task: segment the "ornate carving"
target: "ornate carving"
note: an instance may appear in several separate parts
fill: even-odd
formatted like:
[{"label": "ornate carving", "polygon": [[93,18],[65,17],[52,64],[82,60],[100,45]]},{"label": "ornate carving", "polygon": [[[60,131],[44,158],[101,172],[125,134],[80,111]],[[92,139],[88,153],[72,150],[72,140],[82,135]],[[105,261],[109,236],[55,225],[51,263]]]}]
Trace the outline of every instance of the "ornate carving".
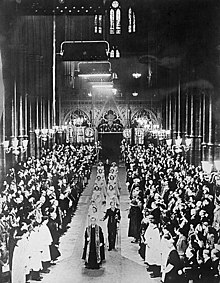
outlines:
[{"label": "ornate carving", "polygon": [[134,124],[135,120],[139,118],[143,118],[152,122],[152,124],[159,124],[159,123],[158,119],[156,115],[152,110],[146,109],[139,109],[135,112],[133,112],[133,114],[131,118],[131,123]]},{"label": "ornate carving", "polygon": [[66,115],[63,120],[63,123],[66,124],[74,124],[74,120],[76,120],[78,118],[82,118],[82,121],[86,122],[87,124],[90,123],[91,123],[90,118],[90,117],[89,113],[87,113],[83,110],[79,109],[73,110],[75,109],[71,110],[66,114]]},{"label": "ornate carving", "polygon": [[98,131],[103,132],[122,132],[123,128],[123,125],[122,125],[118,115],[114,111],[110,109],[111,110],[109,110],[103,114],[101,121],[98,127]]},{"label": "ornate carving", "polygon": [[101,100],[93,101],[84,100],[76,101],[66,101],[62,106],[61,120],[63,125],[69,120],[72,115],[78,111],[84,114],[80,115],[84,117],[89,121],[97,128],[100,124],[101,121],[108,111],[110,110],[115,113],[123,128],[129,127],[131,122],[139,115],[143,114],[149,116],[154,124],[161,124],[161,110],[159,106],[155,103],[146,102],[142,101],[136,101],[128,103],[121,100],[116,102],[114,98],[110,97],[111,98],[104,100],[106,101]]}]

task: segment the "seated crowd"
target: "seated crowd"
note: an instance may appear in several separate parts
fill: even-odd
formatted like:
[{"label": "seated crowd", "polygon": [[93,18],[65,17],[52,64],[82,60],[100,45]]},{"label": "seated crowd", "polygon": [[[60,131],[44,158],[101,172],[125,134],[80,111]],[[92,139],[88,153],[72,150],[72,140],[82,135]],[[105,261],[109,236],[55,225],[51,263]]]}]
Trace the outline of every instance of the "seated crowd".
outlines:
[{"label": "seated crowd", "polygon": [[55,262],[60,255],[59,248],[59,238],[65,230],[77,205],[78,200],[89,179],[93,163],[94,164],[96,156],[94,147],[90,145],[83,145],[75,147],[71,145],[54,145],[51,151],[43,149],[40,158],[29,157],[26,162],[21,162],[14,168],[9,170],[4,182],[0,195],[0,282],[24,283],[30,279],[41,281],[40,272],[49,273],[48,267]]},{"label": "seated crowd", "polygon": [[126,182],[130,195],[129,226],[128,237],[134,237],[133,242],[139,243],[139,254],[144,260],[151,277],[162,277],[161,282],[219,282],[220,238],[220,200],[218,187],[211,183],[206,177],[200,166],[197,167],[188,163],[183,155],[178,154],[165,145],[157,145],[149,144],[148,146],[140,145],[131,146],[124,141],[122,148],[122,153],[125,162],[127,173],[127,178]]}]

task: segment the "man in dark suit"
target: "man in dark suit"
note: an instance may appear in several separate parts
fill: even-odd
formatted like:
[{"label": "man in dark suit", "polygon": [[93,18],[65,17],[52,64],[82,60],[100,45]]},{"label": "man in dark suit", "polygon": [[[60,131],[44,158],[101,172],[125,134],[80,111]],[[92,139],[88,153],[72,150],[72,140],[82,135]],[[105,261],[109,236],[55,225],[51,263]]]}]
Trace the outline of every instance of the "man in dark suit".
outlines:
[{"label": "man in dark suit", "polygon": [[106,159],[105,163],[104,164],[104,171],[106,183],[108,182],[108,177],[111,165],[109,161],[109,159]]},{"label": "man in dark suit", "polygon": [[116,202],[112,201],[110,203],[110,208],[108,209],[107,210],[105,215],[102,220],[104,221],[104,220],[108,218],[108,222],[107,226],[108,230],[108,235],[109,249],[107,250],[111,251],[113,249],[115,249],[116,235],[117,237],[118,224],[121,218],[120,211],[117,207],[116,209],[115,203]]}]

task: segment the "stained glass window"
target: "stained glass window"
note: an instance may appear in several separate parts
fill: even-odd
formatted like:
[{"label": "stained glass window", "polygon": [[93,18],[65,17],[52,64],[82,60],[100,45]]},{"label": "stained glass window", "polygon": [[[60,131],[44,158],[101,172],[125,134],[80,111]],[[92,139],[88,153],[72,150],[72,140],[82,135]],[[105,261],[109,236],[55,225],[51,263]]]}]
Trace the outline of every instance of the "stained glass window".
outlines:
[{"label": "stained glass window", "polygon": [[114,50],[113,48],[110,52],[110,58],[114,58],[115,57],[114,54]]},{"label": "stained glass window", "polygon": [[97,33],[98,33],[98,15],[95,15],[94,18],[94,32]]},{"label": "stained glass window", "polygon": [[94,18],[94,32],[97,33],[102,34],[102,28],[103,24],[102,15],[95,15]]},{"label": "stained glass window", "polygon": [[110,51],[110,58],[120,58],[120,52],[117,46],[112,46],[112,49]]},{"label": "stained glass window", "polygon": [[118,1],[113,1],[110,10],[110,34],[121,34],[121,9]]},{"label": "stained glass window", "polygon": [[116,48],[115,51],[115,56],[116,58],[120,58],[120,52],[118,48]]},{"label": "stained glass window", "polygon": [[110,34],[114,34],[115,32],[115,13],[114,9],[110,9]]},{"label": "stained glass window", "polygon": [[102,19],[102,15],[99,15],[98,18],[98,33],[101,34],[102,34],[102,25],[103,27]]},{"label": "stained glass window", "polygon": [[117,8],[116,13],[116,34],[120,34],[121,32],[121,12],[120,8]]},{"label": "stained glass window", "polygon": [[135,13],[132,8],[129,8],[128,11],[128,33],[132,33],[136,32],[136,20]]}]

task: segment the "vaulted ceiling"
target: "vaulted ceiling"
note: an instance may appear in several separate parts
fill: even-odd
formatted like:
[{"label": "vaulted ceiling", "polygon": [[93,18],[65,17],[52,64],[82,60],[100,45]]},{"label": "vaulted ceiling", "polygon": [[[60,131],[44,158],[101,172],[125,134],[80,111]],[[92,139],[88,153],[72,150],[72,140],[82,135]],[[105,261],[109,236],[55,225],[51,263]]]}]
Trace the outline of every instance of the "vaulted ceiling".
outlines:
[{"label": "vaulted ceiling", "polygon": [[[188,83],[194,81],[205,81],[216,88],[219,88],[220,68],[219,50],[220,44],[220,1],[214,0],[121,0],[120,3],[125,16],[128,7],[132,6],[136,13],[137,32],[132,35],[126,33],[127,26],[122,27],[122,34],[117,37],[111,37],[106,29],[104,36],[112,45],[115,41],[121,50],[121,60],[111,60],[113,69],[117,73],[121,90],[125,91],[137,87],[145,92],[155,90],[176,87],[179,77],[182,83]],[[52,23],[51,11],[43,9],[37,13],[32,10],[24,10],[25,5],[44,3],[40,1],[25,0],[17,1],[10,1],[2,0],[1,4],[0,43],[10,45],[16,37],[21,36],[17,43],[22,41],[28,47],[26,51],[30,54],[35,52],[39,55],[41,60],[46,60],[49,64],[52,52],[51,41]],[[77,15],[72,12],[65,16],[57,16],[57,51],[60,44],[63,40],[91,40],[93,36],[93,16],[83,14]],[[53,2],[57,5],[82,5],[82,1],[74,0],[58,0]],[[143,75],[136,86],[131,74],[136,71],[141,71]],[[111,1],[107,0],[97,2],[103,8],[101,13],[106,13]],[[94,4],[95,0],[84,0],[83,5],[89,7]],[[150,65],[152,73],[151,83],[147,78]],[[27,28],[29,28],[29,37],[22,38]],[[34,16],[23,16],[25,14],[33,14]],[[49,2],[45,1],[48,8]],[[30,34],[35,32],[35,37]],[[22,16],[25,20],[20,20]]]}]

